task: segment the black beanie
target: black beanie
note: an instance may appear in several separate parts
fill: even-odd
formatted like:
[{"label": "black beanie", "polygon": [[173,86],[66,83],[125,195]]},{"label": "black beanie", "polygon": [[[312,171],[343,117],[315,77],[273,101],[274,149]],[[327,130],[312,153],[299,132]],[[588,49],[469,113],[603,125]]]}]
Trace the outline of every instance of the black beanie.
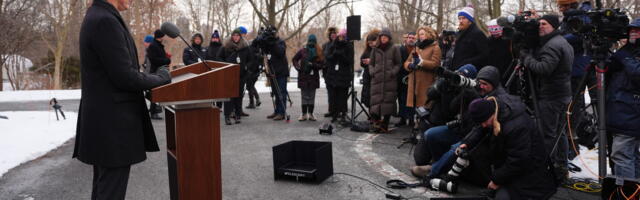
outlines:
[{"label": "black beanie", "polygon": [[485,99],[483,98],[477,98],[470,103],[469,108],[469,113],[473,121],[477,123],[481,123],[484,122],[490,118],[495,112],[495,105],[494,101]]},{"label": "black beanie", "polygon": [[164,37],[165,35],[160,29],[157,29],[156,31],[155,29],[154,36],[155,39]]},{"label": "black beanie", "polygon": [[554,29],[558,29],[558,28],[560,24],[559,17],[556,15],[544,15],[538,20],[544,20],[548,22]]}]

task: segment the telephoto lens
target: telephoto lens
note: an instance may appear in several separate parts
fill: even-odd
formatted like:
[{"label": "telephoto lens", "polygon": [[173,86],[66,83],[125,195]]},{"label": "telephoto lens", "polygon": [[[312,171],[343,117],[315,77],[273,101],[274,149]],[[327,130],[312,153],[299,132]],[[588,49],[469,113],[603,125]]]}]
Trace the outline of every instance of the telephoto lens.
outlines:
[{"label": "telephoto lens", "polygon": [[437,191],[444,191],[450,193],[456,193],[457,191],[457,183],[456,185],[453,181],[449,181],[438,178],[434,178],[429,180],[429,184],[431,188]]},{"label": "telephoto lens", "polygon": [[459,177],[462,172],[465,168],[469,166],[470,163],[469,160],[462,157],[458,157],[455,162],[448,174],[450,177],[455,178]]}]

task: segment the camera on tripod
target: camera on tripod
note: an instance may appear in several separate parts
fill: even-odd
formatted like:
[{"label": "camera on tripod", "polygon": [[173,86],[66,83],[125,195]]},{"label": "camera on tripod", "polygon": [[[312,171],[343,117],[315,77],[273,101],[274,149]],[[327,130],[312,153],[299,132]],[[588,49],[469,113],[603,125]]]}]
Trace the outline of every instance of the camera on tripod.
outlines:
[{"label": "camera on tripod", "polygon": [[471,88],[476,88],[476,90],[479,86],[479,83],[474,79],[469,78],[455,72],[446,69],[442,67],[437,67],[435,70],[436,75],[444,78],[444,80],[452,84],[453,86]]},{"label": "camera on tripod", "polygon": [[510,15],[506,17],[502,17],[498,18],[497,23],[503,27],[503,37],[506,39],[512,40],[514,45],[519,48],[533,48],[538,45],[539,37],[538,33],[539,31],[539,24],[537,20],[531,17],[532,15],[531,11],[525,11],[518,15]]},{"label": "camera on tripod", "polygon": [[269,52],[271,47],[278,41],[277,30],[274,26],[270,25],[265,27],[261,27],[256,38],[252,41],[252,46],[255,47],[259,48],[262,52],[268,53]]}]

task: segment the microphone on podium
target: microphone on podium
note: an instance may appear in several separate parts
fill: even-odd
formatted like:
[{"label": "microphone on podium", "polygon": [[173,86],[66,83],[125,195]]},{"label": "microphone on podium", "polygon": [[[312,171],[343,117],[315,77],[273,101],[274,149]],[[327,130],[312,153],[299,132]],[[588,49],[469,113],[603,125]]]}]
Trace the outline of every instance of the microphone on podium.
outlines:
[{"label": "microphone on podium", "polygon": [[205,66],[206,66],[211,69],[211,67],[209,67],[205,61],[204,57],[199,53],[180,35],[180,31],[178,27],[174,24],[170,22],[164,22],[161,26],[160,30],[165,34],[171,38],[175,39],[177,37],[181,38],[182,41],[193,51],[194,51],[197,56],[201,59]]}]

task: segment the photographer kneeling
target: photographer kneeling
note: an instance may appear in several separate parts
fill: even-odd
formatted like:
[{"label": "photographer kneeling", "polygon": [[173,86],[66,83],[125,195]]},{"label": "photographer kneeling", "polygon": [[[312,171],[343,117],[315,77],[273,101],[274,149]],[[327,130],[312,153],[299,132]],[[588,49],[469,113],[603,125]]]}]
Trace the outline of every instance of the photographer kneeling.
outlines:
[{"label": "photographer kneeling", "polygon": [[[431,112],[429,116],[429,123],[433,126],[424,132],[423,141],[427,151],[417,152],[414,153],[423,155],[416,156],[416,165],[411,168],[411,172],[414,176],[421,177],[425,177],[430,173],[432,166],[418,161],[418,158],[428,158],[437,161],[449,150],[450,146],[460,141],[464,135],[471,130],[472,124],[469,117],[465,115],[469,102],[479,96],[474,87],[461,86],[446,76],[441,76],[433,87],[429,89],[428,96],[431,103]],[[457,70],[457,74],[452,74],[458,76],[462,75],[468,78],[475,78],[477,73],[476,68],[472,65],[468,64]]]},{"label": "photographer kneeling", "polygon": [[548,167],[543,139],[540,133],[536,131],[534,123],[526,112],[525,106],[517,96],[506,95],[501,98],[490,97],[474,100],[469,106],[470,115],[474,122],[479,124],[469,136],[465,138],[456,151],[459,154],[477,145],[483,140],[489,144],[491,157],[490,161],[493,167],[487,188],[496,191],[494,199],[549,199],[556,191],[556,184],[553,184],[553,177]]}]

